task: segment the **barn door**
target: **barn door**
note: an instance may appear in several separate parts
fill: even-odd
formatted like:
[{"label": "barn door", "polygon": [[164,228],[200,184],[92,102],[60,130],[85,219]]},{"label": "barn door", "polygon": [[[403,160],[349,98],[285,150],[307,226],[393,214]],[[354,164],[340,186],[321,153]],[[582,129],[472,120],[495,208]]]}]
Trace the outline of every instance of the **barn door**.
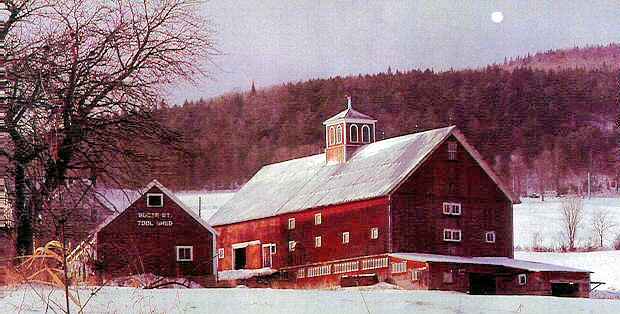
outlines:
[{"label": "barn door", "polygon": [[246,249],[247,248],[244,247],[240,248],[235,248],[234,251],[234,269],[245,269],[246,267]]}]

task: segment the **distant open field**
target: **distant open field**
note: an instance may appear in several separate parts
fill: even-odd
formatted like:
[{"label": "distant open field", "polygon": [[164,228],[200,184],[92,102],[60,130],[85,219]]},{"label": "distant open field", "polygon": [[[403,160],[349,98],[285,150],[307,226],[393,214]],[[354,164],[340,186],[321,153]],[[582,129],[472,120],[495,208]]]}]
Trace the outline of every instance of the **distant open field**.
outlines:
[{"label": "distant open field", "polygon": [[[530,249],[533,244],[534,235],[538,233],[541,245],[550,248],[558,248],[564,241],[562,236],[563,226],[562,228],[561,208],[563,198],[545,198],[544,203],[541,199],[529,198],[521,198],[522,203],[514,205],[514,243],[515,247]],[[614,239],[620,232],[620,198],[592,198],[590,199],[583,199],[583,221],[576,235],[577,245],[582,246],[593,240],[594,235],[591,220],[594,212],[599,211],[607,212],[608,219],[618,225],[612,230],[608,234],[604,240],[604,245],[610,247]]]}]

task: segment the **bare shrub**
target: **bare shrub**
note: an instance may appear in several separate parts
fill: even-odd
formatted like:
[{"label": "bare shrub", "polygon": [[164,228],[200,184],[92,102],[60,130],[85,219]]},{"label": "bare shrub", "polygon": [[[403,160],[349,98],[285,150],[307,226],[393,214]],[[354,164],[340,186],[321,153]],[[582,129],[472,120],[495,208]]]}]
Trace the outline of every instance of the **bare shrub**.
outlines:
[{"label": "bare shrub", "polygon": [[581,228],[583,219],[583,206],[581,198],[577,197],[569,197],[562,201],[562,207],[561,207],[563,234],[567,250],[571,251],[575,251],[575,244],[576,236],[578,232]]}]

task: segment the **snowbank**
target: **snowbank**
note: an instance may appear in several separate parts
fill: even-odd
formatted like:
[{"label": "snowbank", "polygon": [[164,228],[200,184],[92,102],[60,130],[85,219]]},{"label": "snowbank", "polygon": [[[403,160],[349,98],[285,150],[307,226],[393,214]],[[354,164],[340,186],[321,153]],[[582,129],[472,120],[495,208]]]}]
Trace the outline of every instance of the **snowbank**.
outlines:
[{"label": "snowbank", "polygon": [[269,268],[263,268],[259,269],[250,269],[232,270],[222,271],[218,272],[218,280],[236,280],[247,279],[258,276],[265,276],[270,275],[276,272],[276,270]]}]

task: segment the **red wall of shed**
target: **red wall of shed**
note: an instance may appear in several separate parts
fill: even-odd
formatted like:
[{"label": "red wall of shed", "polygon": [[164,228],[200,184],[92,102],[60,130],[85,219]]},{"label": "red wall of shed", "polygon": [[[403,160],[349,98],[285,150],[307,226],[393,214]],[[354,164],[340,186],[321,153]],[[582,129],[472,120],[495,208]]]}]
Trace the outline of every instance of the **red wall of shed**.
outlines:
[{"label": "red wall of shed", "polygon": [[[206,229],[164,194],[164,207],[146,207],[146,193],[111,222],[97,233],[97,256],[103,268],[104,273],[117,275],[143,273],[151,273],[168,276],[187,275],[193,275],[200,276],[213,274],[213,234]],[[167,227],[163,226],[143,227],[137,225],[137,212],[148,212],[171,213],[173,225]],[[193,262],[177,262],[175,246],[193,246],[194,254]],[[162,193],[157,187],[153,187],[147,193]]]}]

